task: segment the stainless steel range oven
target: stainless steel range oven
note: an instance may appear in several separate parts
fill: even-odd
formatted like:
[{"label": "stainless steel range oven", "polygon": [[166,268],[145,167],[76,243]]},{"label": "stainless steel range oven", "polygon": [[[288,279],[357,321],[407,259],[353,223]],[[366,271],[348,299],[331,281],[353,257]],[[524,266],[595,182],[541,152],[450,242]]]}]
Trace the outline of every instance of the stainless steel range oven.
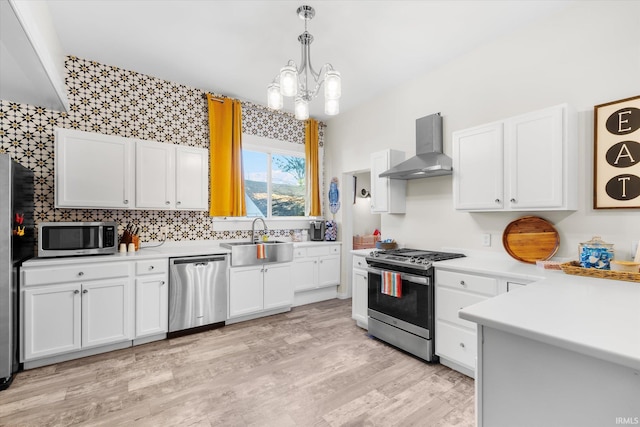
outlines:
[{"label": "stainless steel range oven", "polygon": [[434,348],[435,312],[434,270],[432,265],[434,261],[464,257],[462,254],[428,251],[404,248],[392,250],[373,252],[365,258],[368,264],[368,321],[369,333],[373,336],[428,361],[437,361]]}]

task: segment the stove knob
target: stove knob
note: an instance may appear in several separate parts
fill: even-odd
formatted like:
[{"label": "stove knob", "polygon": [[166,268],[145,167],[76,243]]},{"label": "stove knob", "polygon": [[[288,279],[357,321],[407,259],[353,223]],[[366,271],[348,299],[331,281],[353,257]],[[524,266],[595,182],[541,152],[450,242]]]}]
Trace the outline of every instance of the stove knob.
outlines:
[{"label": "stove knob", "polygon": [[416,261],[417,260],[413,257],[412,256],[409,260],[410,263],[415,263]]}]

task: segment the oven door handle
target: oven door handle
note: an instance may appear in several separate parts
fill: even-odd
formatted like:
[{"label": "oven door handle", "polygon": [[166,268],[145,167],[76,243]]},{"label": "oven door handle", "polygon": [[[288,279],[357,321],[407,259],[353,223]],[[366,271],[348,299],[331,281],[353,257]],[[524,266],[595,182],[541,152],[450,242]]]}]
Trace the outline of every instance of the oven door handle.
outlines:
[{"label": "oven door handle", "polygon": [[[425,285],[429,285],[429,278],[422,276],[414,275],[402,272],[400,274],[402,280],[405,280],[414,283]],[[371,273],[375,274],[382,275],[382,269],[378,269],[371,267],[367,267],[366,270]],[[399,273],[391,270],[385,270],[387,271],[391,271],[395,273]]]}]

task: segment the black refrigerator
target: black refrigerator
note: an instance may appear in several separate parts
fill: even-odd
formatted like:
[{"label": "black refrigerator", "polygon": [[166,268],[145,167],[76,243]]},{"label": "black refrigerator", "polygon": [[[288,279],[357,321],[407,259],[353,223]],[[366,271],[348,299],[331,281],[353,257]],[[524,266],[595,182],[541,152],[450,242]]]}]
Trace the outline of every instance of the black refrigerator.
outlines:
[{"label": "black refrigerator", "polygon": [[0,390],[6,389],[11,383],[19,367],[18,351],[19,327],[19,269],[22,262],[34,256],[35,247],[34,212],[34,179],[33,172],[14,161],[8,154],[0,154]]}]

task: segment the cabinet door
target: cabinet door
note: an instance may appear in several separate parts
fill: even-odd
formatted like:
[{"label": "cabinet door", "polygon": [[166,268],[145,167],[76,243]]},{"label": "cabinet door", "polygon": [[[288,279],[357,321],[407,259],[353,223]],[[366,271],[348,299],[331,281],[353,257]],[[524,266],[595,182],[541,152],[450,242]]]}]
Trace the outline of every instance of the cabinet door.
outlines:
[{"label": "cabinet door", "polygon": [[397,150],[385,150],[371,154],[371,213],[406,213],[406,181],[379,177],[379,174],[384,172],[404,160],[404,153]]},{"label": "cabinet door", "polygon": [[292,306],[294,294],[293,286],[291,282],[291,264],[272,264],[264,266],[264,310],[283,307]]},{"label": "cabinet door", "polygon": [[128,278],[82,283],[82,348],[114,343],[131,339],[130,300],[130,287]]},{"label": "cabinet door", "polygon": [[229,317],[236,317],[261,311],[263,308],[263,278],[262,265],[257,267],[239,268],[234,268],[230,269],[230,273],[229,290],[228,294],[229,298]]},{"label": "cabinet door", "polygon": [[156,142],[144,141],[136,141],[136,208],[147,208],[166,209],[175,207],[175,148],[173,145]]},{"label": "cabinet door", "polygon": [[340,283],[340,256],[326,256],[324,257],[319,257],[318,270],[318,287],[334,286]]},{"label": "cabinet door", "polygon": [[295,292],[296,291],[302,291],[317,288],[317,281],[318,259],[317,257],[306,257],[304,258],[298,258],[294,259],[291,268],[291,276]]},{"label": "cabinet door", "polygon": [[23,334],[24,356],[27,361],[46,356],[64,353],[80,349],[81,345],[81,301],[79,285],[57,285],[31,289],[25,289],[24,294],[24,329]]},{"label": "cabinet door", "polygon": [[92,208],[133,208],[133,160],[134,146],[133,141],[125,138],[66,129],[56,129],[55,136],[55,207]]},{"label": "cabinet door", "polygon": [[453,188],[455,209],[463,210],[500,210],[504,207],[503,190],[504,163],[503,158],[503,130],[502,123],[495,123],[453,133]]},{"label": "cabinet door", "polygon": [[371,153],[371,213],[382,213],[387,212],[389,207],[388,202],[389,195],[388,194],[388,178],[383,178],[379,177],[379,174],[389,169],[388,164],[388,151]]},{"label": "cabinet door", "polygon": [[165,275],[153,275],[136,279],[135,286],[136,291],[135,296],[136,300],[135,304],[136,308],[135,313],[135,338],[151,335],[165,333],[168,331],[168,292],[167,279]]},{"label": "cabinet door", "polygon": [[505,124],[505,152],[508,160],[507,164],[508,190],[507,196],[509,207],[513,210],[518,210],[540,208],[554,208],[563,206],[563,121],[564,109],[562,105],[520,116],[507,120]]},{"label": "cabinet door", "polygon": [[363,270],[354,269],[352,273],[353,292],[352,301],[352,318],[356,321],[358,325],[366,328],[368,324],[368,316],[367,312],[368,308],[368,279],[367,272]]},{"label": "cabinet door", "polygon": [[176,209],[208,210],[208,153],[206,149],[178,146],[176,150]]}]

